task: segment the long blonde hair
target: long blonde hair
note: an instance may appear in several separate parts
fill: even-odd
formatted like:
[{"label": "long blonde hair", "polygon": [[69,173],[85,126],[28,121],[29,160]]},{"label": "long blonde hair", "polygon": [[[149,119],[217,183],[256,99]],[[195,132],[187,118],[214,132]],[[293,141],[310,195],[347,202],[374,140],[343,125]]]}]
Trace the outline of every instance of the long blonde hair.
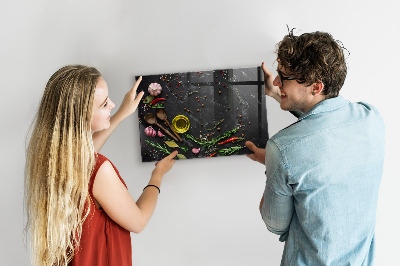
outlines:
[{"label": "long blonde hair", "polygon": [[74,255],[74,251],[79,245],[82,229],[82,225],[89,212],[89,204],[85,204],[89,198],[88,191],[88,184],[95,161],[95,152],[93,146],[90,127],[92,114],[93,96],[100,74],[95,68],[77,65],[63,67],[53,74],[47,84],[33,125],[33,129],[27,149],[25,173],[25,202],[27,217],[26,232],[30,232],[30,239],[33,265],[67,265]]}]

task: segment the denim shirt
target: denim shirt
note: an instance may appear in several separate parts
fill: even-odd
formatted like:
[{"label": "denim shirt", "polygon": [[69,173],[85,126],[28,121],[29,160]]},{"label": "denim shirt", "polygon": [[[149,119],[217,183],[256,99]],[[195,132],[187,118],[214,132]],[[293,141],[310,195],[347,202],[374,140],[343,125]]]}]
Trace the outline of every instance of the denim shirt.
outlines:
[{"label": "denim shirt", "polygon": [[267,143],[265,160],[267,180],[264,195],[264,202],[261,208],[261,215],[268,229],[272,232],[280,235],[280,241],[285,241],[285,245],[281,265],[374,265],[374,239],[376,210],[379,187],[382,175],[384,154],[384,124],[379,112],[371,105],[364,103],[352,103],[340,96],[321,102],[300,116],[298,121],[274,135]]}]

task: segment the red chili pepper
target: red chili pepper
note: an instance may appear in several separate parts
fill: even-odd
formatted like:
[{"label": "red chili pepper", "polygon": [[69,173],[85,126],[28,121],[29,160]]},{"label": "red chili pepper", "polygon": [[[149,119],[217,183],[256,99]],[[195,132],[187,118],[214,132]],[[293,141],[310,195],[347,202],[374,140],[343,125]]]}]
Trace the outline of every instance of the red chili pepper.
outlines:
[{"label": "red chili pepper", "polygon": [[216,153],[216,152],[212,154],[205,157],[212,157],[217,154]]},{"label": "red chili pepper", "polygon": [[220,143],[217,144],[220,145],[230,142],[237,140],[241,140],[244,138],[233,137],[228,139],[227,140]]},{"label": "red chili pepper", "polygon": [[158,98],[154,99],[153,101],[151,101],[149,105],[152,105],[160,101],[166,101],[166,99],[164,98]]}]

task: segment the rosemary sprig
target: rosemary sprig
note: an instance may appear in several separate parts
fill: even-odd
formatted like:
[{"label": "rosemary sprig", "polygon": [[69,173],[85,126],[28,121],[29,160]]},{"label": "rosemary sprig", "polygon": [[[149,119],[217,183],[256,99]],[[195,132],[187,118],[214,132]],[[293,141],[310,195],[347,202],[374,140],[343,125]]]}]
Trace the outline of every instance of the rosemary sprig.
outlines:
[{"label": "rosemary sprig", "polygon": [[150,141],[146,140],[145,141],[145,142],[154,147],[160,150],[168,155],[172,153],[166,148],[157,143],[154,143]]},{"label": "rosemary sprig", "polygon": [[215,126],[209,129],[206,130],[210,131],[214,129],[225,120],[223,119],[220,120],[220,121],[215,124]]},{"label": "rosemary sprig", "polygon": [[222,155],[224,156],[233,154],[233,153],[237,152],[246,146],[235,146],[233,147],[227,148],[219,150],[218,152]]},{"label": "rosemary sprig", "polygon": [[228,137],[235,133],[239,130],[239,127],[237,127],[232,130],[228,131],[222,135],[217,138],[212,138],[209,140],[198,140],[189,134],[185,134],[185,136],[189,139],[190,139],[199,145],[204,146],[207,148],[208,148],[211,146],[216,145],[216,143],[223,139]]}]

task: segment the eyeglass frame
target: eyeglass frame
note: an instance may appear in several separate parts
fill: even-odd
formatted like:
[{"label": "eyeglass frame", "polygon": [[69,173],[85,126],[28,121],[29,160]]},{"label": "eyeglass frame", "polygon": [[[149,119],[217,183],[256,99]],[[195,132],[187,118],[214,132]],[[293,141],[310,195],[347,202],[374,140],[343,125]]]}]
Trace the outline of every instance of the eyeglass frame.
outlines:
[{"label": "eyeglass frame", "polygon": [[296,80],[299,78],[293,77],[289,77],[291,76],[287,77],[283,76],[282,72],[279,70],[277,70],[278,76],[279,76],[282,87],[283,87],[283,81],[286,80]]}]

